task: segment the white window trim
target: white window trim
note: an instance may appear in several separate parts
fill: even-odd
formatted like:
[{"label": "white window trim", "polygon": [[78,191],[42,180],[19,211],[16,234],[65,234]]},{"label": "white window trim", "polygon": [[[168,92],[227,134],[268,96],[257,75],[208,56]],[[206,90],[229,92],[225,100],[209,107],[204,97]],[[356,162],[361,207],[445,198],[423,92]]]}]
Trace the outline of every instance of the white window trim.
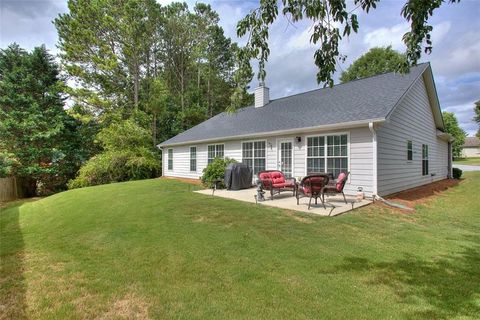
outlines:
[{"label": "white window trim", "polygon": [[[189,171],[192,173],[197,173],[198,171],[198,149],[197,145],[191,145],[193,146],[189,146],[188,151],[189,149]],[[192,161],[191,154],[191,148],[196,148],[195,153],[196,167],[195,165],[196,170],[194,171],[191,170],[191,159]]]},{"label": "white window trim", "polygon": [[[214,143],[212,144],[207,144],[207,165],[209,164],[208,159],[209,161],[208,147],[211,146],[223,145],[223,158],[221,159],[225,159],[225,143]],[[217,158],[216,156],[214,159]],[[216,154],[216,149],[215,152]]]},{"label": "white window trim", "polygon": [[[307,176],[307,170],[308,148],[308,139],[309,137],[313,137],[324,136],[325,138],[325,153],[324,157],[325,161],[325,170],[328,170],[327,163],[328,155],[327,157],[328,152],[327,147],[327,136],[345,135],[346,133],[347,137],[347,149],[348,169],[347,167],[348,172],[351,172],[351,150],[350,135],[350,131],[347,131],[343,132],[336,132],[324,133],[320,133],[309,135],[304,136],[305,142],[305,151],[304,172],[304,176]],[[350,184],[350,179],[351,175],[349,175],[349,177],[346,184]]]},{"label": "white window trim", "polygon": [[[414,146],[413,139],[408,139],[406,140],[407,144],[407,160],[406,158],[407,163],[413,163],[414,153]],[[411,148],[412,154],[412,158],[410,161],[408,158],[408,142],[411,142],[412,146],[412,150]]]},{"label": "white window trim", "polygon": [[[422,148],[421,167],[421,176],[424,177],[428,177],[431,175],[430,166],[430,149],[429,144],[423,143],[422,144]],[[428,164],[427,169],[428,173],[424,175],[423,168],[423,164],[424,160],[426,160]],[[425,146],[426,146],[427,152],[427,156],[425,159],[424,156],[423,147]]]},{"label": "white window trim", "polygon": [[291,142],[292,144],[292,177],[296,176],[295,175],[295,139],[294,137],[288,138],[289,137],[285,138],[276,138],[276,169],[279,170],[279,166],[280,158],[279,160],[280,143],[283,142]]},{"label": "white window trim", "polygon": [[[174,164],[173,162],[174,158],[173,153],[174,155],[174,149],[172,148],[168,148],[167,151],[167,171],[174,171]],[[172,165],[171,170],[169,167],[170,159],[172,163]],[[170,150],[172,150],[171,153],[171,158],[170,155]]]},{"label": "white window trim", "polygon": [[[269,170],[267,169],[268,163],[268,141],[265,139],[258,139],[254,140],[244,140],[240,141],[241,149],[241,162],[243,162],[243,144],[245,143],[264,142],[265,142],[265,170]],[[254,164],[254,161],[255,157],[252,157]],[[252,168],[252,172],[254,169],[255,168]]]}]

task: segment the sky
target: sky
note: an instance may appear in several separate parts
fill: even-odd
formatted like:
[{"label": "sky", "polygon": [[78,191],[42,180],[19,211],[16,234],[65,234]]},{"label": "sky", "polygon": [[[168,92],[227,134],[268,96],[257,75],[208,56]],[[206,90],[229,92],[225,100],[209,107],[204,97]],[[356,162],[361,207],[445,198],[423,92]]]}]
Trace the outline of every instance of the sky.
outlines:
[{"label": "sky", "polygon": [[[461,127],[470,135],[474,135],[479,126],[472,121],[474,102],[480,100],[480,18],[480,0],[462,0],[457,4],[444,3],[429,21],[433,26],[433,53],[422,57],[421,61],[431,63],[442,110],[456,113]],[[292,25],[281,15],[271,27],[269,41],[271,52],[266,68],[267,72],[266,84],[270,89],[270,94],[273,99],[318,88],[316,77],[317,70],[313,58],[315,46],[309,43],[311,24],[306,21]],[[43,44],[54,54],[59,53],[56,44],[58,39],[56,30],[51,21],[60,14],[68,11],[67,0],[0,0],[0,48],[4,48],[14,42],[27,49]],[[360,27],[358,33],[353,33],[341,42],[340,53],[347,55],[346,61],[339,64],[334,79],[338,82],[341,71],[346,69],[354,60],[373,47],[390,45],[402,53],[405,49],[401,36],[408,30],[408,24],[400,14],[402,7],[406,0],[381,0],[376,9],[366,14],[360,9],[356,9]],[[236,23],[247,13],[258,6],[259,1],[225,0],[227,1],[203,1],[211,4],[220,16],[220,23],[228,37],[240,44],[245,43],[245,38],[236,37]],[[188,0],[189,6],[193,7],[196,1]],[[348,6],[353,8],[352,0],[348,0]],[[163,5],[172,1],[159,0]],[[258,82],[254,77],[253,88]]]}]

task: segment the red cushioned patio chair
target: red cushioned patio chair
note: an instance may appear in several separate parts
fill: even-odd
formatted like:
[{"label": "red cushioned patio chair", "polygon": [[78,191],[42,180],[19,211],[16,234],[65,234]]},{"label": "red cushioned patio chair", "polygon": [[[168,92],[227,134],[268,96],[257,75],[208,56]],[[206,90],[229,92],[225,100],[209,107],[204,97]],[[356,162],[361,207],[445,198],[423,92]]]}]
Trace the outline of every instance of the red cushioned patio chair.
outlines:
[{"label": "red cushioned patio chair", "polygon": [[292,191],[294,197],[296,192],[296,179],[291,177],[286,177],[281,171],[275,170],[267,170],[258,172],[258,178],[262,185],[262,190],[270,190],[270,196],[272,201],[274,194],[279,194],[284,191]]},{"label": "red cushioned patio chair", "polygon": [[302,197],[310,197],[309,202],[308,209],[310,209],[312,199],[315,199],[315,204],[317,204],[317,199],[320,198],[323,206],[326,210],[326,207],[322,198],[322,191],[324,187],[328,184],[329,178],[327,174],[315,174],[304,177],[301,182],[297,189],[296,195],[297,201],[297,205],[299,205],[299,199]]},{"label": "red cushioned patio chair", "polygon": [[343,191],[349,175],[351,173],[347,172],[342,172],[338,175],[337,179],[333,181],[333,183],[326,185],[322,190],[322,200],[324,203],[325,199],[325,194],[330,195],[342,194],[345,202],[347,204],[346,198],[344,193]]}]

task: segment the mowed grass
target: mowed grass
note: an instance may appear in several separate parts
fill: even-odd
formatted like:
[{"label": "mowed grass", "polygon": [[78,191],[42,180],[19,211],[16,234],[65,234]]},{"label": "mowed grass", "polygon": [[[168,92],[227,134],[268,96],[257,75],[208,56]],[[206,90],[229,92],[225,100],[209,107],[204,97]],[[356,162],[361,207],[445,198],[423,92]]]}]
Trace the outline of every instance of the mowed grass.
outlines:
[{"label": "mowed grass", "polygon": [[475,165],[480,166],[480,157],[474,157],[470,158],[459,158],[454,160],[453,164],[466,165]]},{"label": "mowed grass", "polygon": [[480,205],[477,197],[480,189],[480,173],[467,173],[461,183],[422,205],[411,215],[374,205],[334,218],[319,217],[192,193],[193,186],[170,180],[152,180],[114,184],[65,192],[38,201],[12,204],[1,210],[1,250],[0,319],[134,319],[158,318],[197,319],[440,319],[446,318],[478,319],[480,312]]}]

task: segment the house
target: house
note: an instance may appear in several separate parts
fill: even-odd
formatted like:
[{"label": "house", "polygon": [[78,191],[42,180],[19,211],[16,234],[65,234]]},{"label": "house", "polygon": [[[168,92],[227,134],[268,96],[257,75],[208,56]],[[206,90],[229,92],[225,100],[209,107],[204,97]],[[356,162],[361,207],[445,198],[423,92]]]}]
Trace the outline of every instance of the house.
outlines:
[{"label": "house", "polygon": [[302,177],[313,172],[330,172],[336,175],[341,171],[350,171],[350,176],[344,192],[353,195],[361,187],[367,196],[387,195],[449,177],[451,172],[451,136],[445,133],[443,120],[430,64],[425,63],[411,68],[409,74],[388,73],[337,85],[332,88],[324,88],[273,100],[269,100],[269,89],[262,85],[255,89],[255,105],[243,108],[232,114],[222,113],[158,145],[163,151],[163,176],[199,179],[203,169],[216,157],[229,157],[250,165],[255,173],[267,169],[281,169],[287,176]]},{"label": "house", "polygon": [[471,157],[480,157],[480,139],[476,137],[466,137],[463,145],[462,146],[462,157],[468,158]]}]

